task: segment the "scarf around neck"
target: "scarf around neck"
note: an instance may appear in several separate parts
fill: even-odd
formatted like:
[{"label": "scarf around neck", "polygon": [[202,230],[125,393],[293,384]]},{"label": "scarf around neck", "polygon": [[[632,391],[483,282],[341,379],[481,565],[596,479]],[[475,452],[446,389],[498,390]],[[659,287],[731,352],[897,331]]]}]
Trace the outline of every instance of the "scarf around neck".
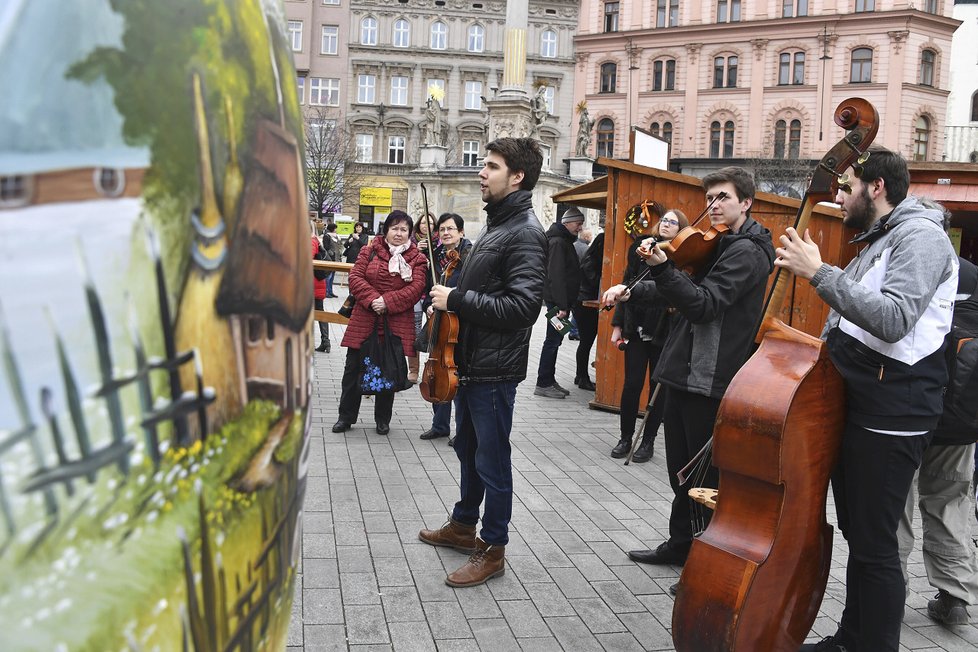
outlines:
[{"label": "scarf around neck", "polygon": [[413,273],[412,269],[402,255],[413,243],[409,242],[402,245],[394,246],[387,242],[390,253],[390,259],[388,269],[391,274],[399,274],[404,282],[411,282]]}]

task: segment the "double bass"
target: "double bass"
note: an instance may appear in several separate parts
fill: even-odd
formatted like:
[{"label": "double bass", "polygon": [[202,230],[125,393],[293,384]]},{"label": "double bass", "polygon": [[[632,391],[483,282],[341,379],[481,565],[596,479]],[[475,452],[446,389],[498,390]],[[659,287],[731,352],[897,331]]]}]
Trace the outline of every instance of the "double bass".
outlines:
[{"label": "double bass", "polygon": [[[714,515],[707,529],[694,540],[680,580],[673,612],[673,639],[678,652],[744,651],[795,652],[803,642],[817,615],[831,564],[833,529],[826,521],[825,506],[830,474],[837,460],[844,422],[844,385],[821,340],[790,327],[776,318],[792,276],[779,268],[758,332],[758,349],[734,377],[721,402],[713,435],[713,462],[719,472],[719,488]],[[879,121],[877,110],[865,99],[853,98],[840,103],[834,115],[835,123],[849,132],[819,162],[799,210],[795,229],[804,233],[816,202],[833,201],[841,173],[860,158],[875,138]]]}]

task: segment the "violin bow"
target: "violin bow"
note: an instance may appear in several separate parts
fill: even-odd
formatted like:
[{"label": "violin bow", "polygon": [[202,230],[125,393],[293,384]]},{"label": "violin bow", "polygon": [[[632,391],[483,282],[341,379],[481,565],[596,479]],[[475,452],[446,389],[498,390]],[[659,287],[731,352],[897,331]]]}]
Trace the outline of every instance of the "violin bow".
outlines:
[{"label": "violin bow", "polygon": [[431,221],[426,188],[423,182],[420,186],[423,201],[424,219],[427,226],[426,235],[426,239],[428,246],[427,256],[429,257],[429,272],[431,277],[432,285],[438,284],[438,279],[435,274],[434,255],[434,251],[433,242],[431,236]]}]

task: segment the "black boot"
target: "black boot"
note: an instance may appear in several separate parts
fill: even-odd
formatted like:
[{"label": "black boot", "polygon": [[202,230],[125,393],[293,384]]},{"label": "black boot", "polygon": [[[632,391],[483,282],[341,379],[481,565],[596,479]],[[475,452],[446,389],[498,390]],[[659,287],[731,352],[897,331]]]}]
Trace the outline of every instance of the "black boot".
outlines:
[{"label": "black boot", "polygon": [[651,459],[653,455],[654,435],[644,434],[639,447],[636,451],[631,460],[636,463],[642,463],[647,462]]},{"label": "black boot", "polygon": [[323,339],[320,344],[315,350],[318,352],[330,352],[330,341],[327,339]]},{"label": "black boot", "polygon": [[631,437],[622,437],[618,443],[613,449],[611,453],[611,458],[620,459],[626,457],[631,449]]}]

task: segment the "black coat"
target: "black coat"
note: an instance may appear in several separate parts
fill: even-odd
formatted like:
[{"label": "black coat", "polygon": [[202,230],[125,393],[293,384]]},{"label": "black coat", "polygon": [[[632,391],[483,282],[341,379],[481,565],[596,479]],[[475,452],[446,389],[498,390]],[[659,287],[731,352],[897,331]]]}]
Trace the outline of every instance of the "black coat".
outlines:
[{"label": "black coat", "polygon": [[560,222],[551,225],[546,234],[548,250],[547,272],[543,296],[544,300],[548,305],[553,304],[559,309],[569,312],[576,302],[581,282],[581,266],[574,244],[577,238]]},{"label": "black coat", "polygon": [[530,191],[517,190],[495,204],[486,206],[487,225],[470,252],[458,278],[456,288],[449,295],[447,308],[460,316],[459,342],[454,351],[461,383],[472,382],[522,381],[526,375],[531,330],[540,313],[546,266],[546,240],[542,227],[533,211]]},{"label": "black coat", "polygon": [[351,234],[346,241],[345,250],[346,263],[356,263],[360,251],[369,241],[369,235],[363,230],[358,237],[356,233]]},{"label": "black coat", "polygon": [[713,398],[722,397],[730,381],[752,352],[755,333],[762,311],[767,279],[772,270],[775,256],[770,231],[749,217],[738,234],[725,234],[718,245],[715,257],[704,273],[694,279],[677,269],[669,262],[653,267],[652,272],[656,289],[679,313],[671,326],[653,379],[669,387]]},{"label": "black coat", "polygon": [[605,234],[601,231],[593,240],[581,260],[580,269],[581,278],[580,283],[580,289],[577,297],[579,301],[598,299],[600,294],[600,283],[603,263]]},{"label": "black coat", "polygon": [[[624,339],[635,339],[640,336],[639,327],[642,335],[652,337],[652,342],[661,347],[664,343],[669,327],[669,304],[657,291],[650,275],[646,275],[646,280],[640,281],[632,291],[632,295],[629,301],[620,303],[616,306],[611,325],[621,327]],[[622,283],[628,285],[649,266],[638,256],[637,251],[643,240],[636,240],[629,248],[627,256],[627,267]]]}]

